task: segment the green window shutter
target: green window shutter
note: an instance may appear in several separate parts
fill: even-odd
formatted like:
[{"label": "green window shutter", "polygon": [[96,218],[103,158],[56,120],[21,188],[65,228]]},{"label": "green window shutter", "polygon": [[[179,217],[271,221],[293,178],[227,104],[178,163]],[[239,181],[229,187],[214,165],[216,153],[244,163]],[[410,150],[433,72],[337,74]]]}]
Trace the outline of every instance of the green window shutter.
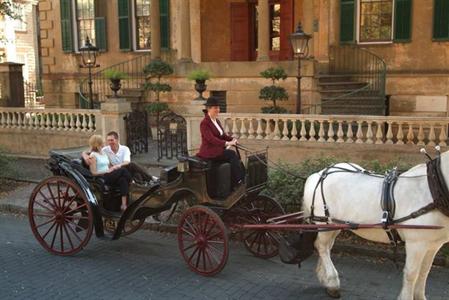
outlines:
[{"label": "green window shutter", "polygon": [[355,0],[341,0],[340,3],[340,42],[346,43],[354,41],[354,30],[355,8]]},{"label": "green window shutter", "polygon": [[106,51],[107,49],[107,41],[106,22],[105,17],[96,17],[95,20],[95,40],[96,45],[100,51]]},{"label": "green window shutter", "polygon": [[434,0],[434,7],[433,30],[433,39],[445,39],[449,38],[449,0]]},{"label": "green window shutter", "polygon": [[118,12],[119,34],[119,44],[120,50],[128,51],[131,50],[131,28],[130,13],[130,9],[129,0],[118,0]]},{"label": "green window shutter", "polygon": [[72,13],[71,0],[60,0],[61,25],[62,50],[65,52],[73,52],[74,48],[73,40],[72,21]]},{"label": "green window shutter", "polygon": [[395,8],[394,31],[394,41],[410,41],[411,37],[411,24],[412,4],[412,0],[395,0]]},{"label": "green window shutter", "polygon": [[160,0],[160,13],[161,43],[161,48],[166,49],[170,48],[169,47],[169,0]]}]

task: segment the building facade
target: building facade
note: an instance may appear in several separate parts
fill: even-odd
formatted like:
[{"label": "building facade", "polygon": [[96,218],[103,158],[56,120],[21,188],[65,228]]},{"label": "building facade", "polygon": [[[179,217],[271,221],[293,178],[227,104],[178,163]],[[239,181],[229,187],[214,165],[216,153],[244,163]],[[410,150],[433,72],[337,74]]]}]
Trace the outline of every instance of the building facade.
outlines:
[{"label": "building facade", "polygon": [[[153,59],[161,58],[173,64],[176,73],[168,79],[173,89],[162,98],[176,108],[182,108],[195,98],[194,85],[185,78],[189,71],[199,68],[211,70],[212,78],[208,83],[208,90],[224,94],[229,112],[237,111],[258,112],[265,103],[258,99],[259,89],[270,83],[259,74],[268,67],[281,65],[286,70],[289,77],[281,83],[289,92],[289,100],[281,104],[291,111],[295,109],[297,65],[290,46],[289,36],[301,22],[305,31],[313,36],[309,44],[309,59],[303,60],[301,68],[301,93],[304,106],[321,103],[323,96],[320,92],[319,76],[329,73],[337,48],[363,48],[386,62],[386,94],[390,95],[389,114],[426,115],[446,116],[448,111],[449,73],[447,66],[449,61],[449,0],[186,0],[63,0],[55,1],[43,0],[39,2],[40,22],[40,35],[44,90],[48,106],[75,107],[79,105],[79,83],[86,78],[86,70],[80,67],[82,57],[79,51],[87,35],[101,51],[97,61],[100,67],[93,72],[119,64],[147,55]],[[137,66],[129,72],[142,72]],[[356,59],[349,56],[349,62]]]}]

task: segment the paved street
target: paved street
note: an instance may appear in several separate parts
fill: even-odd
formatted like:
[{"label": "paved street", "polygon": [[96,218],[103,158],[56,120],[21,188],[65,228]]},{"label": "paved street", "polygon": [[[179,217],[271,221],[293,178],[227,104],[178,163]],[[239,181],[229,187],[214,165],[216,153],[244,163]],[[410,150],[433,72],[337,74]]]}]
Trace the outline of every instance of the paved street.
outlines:
[{"label": "paved street", "polygon": [[[32,235],[26,218],[0,214],[0,299],[190,299],[328,299],[319,284],[314,273],[316,258],[312,258],[298,270],[296,266],[283,264],[276,258],[266,261],[252,257],[241,245],[233,241],[228,263],[223,272],[212,278],[205,278],[190,272],[181,260],[174,235],[143,231],[117,241],[108,241],[100,240],[93,236],[86,249],[72,257],[60,257],[52,255],[43,250]],[[343,299],[394,299],[400,291],[401,274],[391,262],[379,262],[366,258],[343,256],[334,256],[336,265],[341,275]],[[449,269],[434,267],[430,275],[427,293],[430,300],[449,299]]]}]

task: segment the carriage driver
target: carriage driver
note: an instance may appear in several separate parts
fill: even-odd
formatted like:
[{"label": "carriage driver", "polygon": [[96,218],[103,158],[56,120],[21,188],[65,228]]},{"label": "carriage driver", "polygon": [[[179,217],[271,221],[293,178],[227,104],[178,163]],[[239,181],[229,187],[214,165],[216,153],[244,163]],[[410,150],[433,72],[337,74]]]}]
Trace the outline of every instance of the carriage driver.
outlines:
[{"label": "carriage driver", "polygon": [[[102,152],[104,152],[108,157],[112,165],[120,167],[125,167],[132,175],[133,179],[138,183],[143,184],[150,181],[157,179],[147,173],[146,171],[136,164],[131,162],[131,154],[130,150],[127,146],[119,144],[119,137],[118,133],[114,131],[111,131],[107,134],[106,139],[107,145],[102,148]],[[82,154],[83,160],[90,166],[92,158],[90,158],[88,152],[84,151]]]},{"label": "carriage driver", "polygon": [[201,144],[199,152],[197,156],[203,159],[217,161],[223,161],[231,163],[231,182],[234,189],[242,183],[244,178],[244,172],[242,169],[240,160],[235,152],[229,149],[224,149],[231,146],[236,146],[238,142],[237,139],[231,137],[225,134],[220,122],[217,117],[220,111],[219,101],[217,97],[210,96],[205,103],[206,109],[203,110],[205,116],[200,125],[201,139]]}]

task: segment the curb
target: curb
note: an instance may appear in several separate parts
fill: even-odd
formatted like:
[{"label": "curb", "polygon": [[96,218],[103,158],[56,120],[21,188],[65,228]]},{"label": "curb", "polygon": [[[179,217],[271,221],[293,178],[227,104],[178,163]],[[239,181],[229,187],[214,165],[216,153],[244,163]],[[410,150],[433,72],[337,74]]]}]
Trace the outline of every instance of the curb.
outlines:
[{"label": "curb", "polygon": [[[401,264],[405,262],[405,252],[402,246],[398,251],[396,256],[391,247],[388,251],[360,246],[355,244],[337,240],[332,250],[332,252],[340,254],[355,255],[376,258],[381,258],[390,260],[394,263],[400,262]],[[177,233],[177,225],[169,224],[160,224],[144,223],[141,228],[141,230],[149,230],[157,232],[175,234]],[[16,214],[28,215],[28,208],[23,207],[12,204],[0,204],[0,212]],[[432,265],[449,268],[449,259],[440,255],[435,257]]]}]

